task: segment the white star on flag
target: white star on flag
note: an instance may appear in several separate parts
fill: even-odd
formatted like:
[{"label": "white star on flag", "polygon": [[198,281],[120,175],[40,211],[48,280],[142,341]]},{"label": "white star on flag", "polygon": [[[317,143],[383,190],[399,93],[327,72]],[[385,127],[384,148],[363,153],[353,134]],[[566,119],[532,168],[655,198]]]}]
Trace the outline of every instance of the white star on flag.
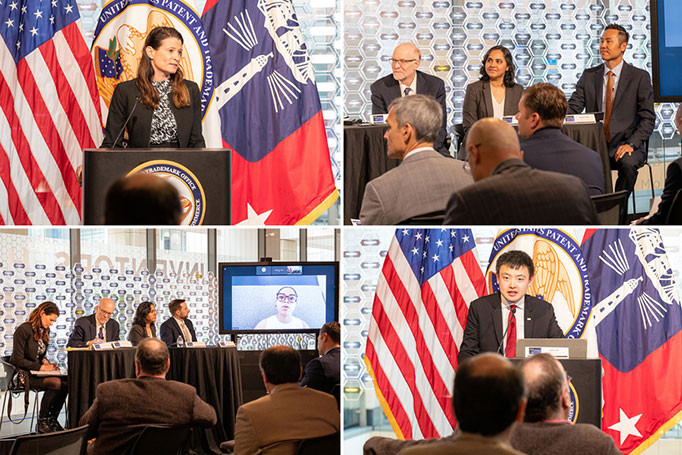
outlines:
[{"label": "white star on flag", "polygon": [[408,229],[403,229],[403,232],[402,230],[403,235],[408,235],[409,231]]},{"label": "white star on flag", "polygon": [[464,242],[468,242],[469,241],[469,237],[468,235],[464,235],[462,238],[462,239]]},{"label": "white star on flag", "polygon": [[439,239],[436,243],[438,247],[444,246],[443,245],[443,241]]},{"label": "white star on flag", "polygon": [[627,416],[621,408],[620,411],[620,421],[608,428],[620,432],[620,445],[623,445],[628,436],[632,435],[634,436],[641,437],[641,433],[637,430],[636,425],[642,414],[629,418]]},{"label": "white star on flag", "polygon": [[263,225],[273,210],[272,209],[268,211],[258,214],[256,212],[251,205],[247,203],[247,218],[236,225]]},{"label": "white star on flag", "polygon": [[411,250],[413,254],[418,254],[419,252],[418,248],[414,247],[416,248],[414,248]]}]

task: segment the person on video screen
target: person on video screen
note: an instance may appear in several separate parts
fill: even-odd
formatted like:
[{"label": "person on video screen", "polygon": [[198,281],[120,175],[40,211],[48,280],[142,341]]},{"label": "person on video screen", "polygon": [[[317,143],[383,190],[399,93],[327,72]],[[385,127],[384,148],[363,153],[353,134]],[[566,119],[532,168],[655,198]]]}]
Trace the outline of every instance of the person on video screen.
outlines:
[{"label": "person on video screen", "polygon": [[275,304],[277,312],[276,314],[262,320],[256,325],[255,329],[258,330],[262,329],[266,330],[289,329],[306,329],[310,326],[302,319],[292,316],[297,305],[298,295],[294,288],[290,287],[281,287],[276,294]]}]

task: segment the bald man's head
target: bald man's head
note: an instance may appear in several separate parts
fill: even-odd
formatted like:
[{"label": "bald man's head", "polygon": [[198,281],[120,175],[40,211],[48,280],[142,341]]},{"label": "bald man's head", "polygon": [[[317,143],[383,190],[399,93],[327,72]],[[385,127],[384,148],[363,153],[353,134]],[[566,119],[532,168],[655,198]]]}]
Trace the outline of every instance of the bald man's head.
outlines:
[{"label": "bald man's head", "polygon": [[392,57],[392,70],[394,79],[407,86],[411,85],[413,81],[421,60],[421,54],[417,47],[411,43],[402,43],[395,48]]},{"label": "bald man's head", "polygon": [[568,386],[566,374],[562,365],[552,356],[548,354],[536,354],[525,360],[521,366],[521,370],[527,387],[528,395],[528,401],[525,418],[525,422],[538,422],[556,419],[567,419],[570,407],[570,399],[568,395]]},{"label": "bald man's head", "polygon": [[468,132],[466,148],[469,158],[469,162],[474,180],[478,181],[488,177],[501,162],[512,158],[523,159],[517,134],[513,127],[501,119],[493,118],[485,118],[476,122]]},{"label": "bald man's head", "polygon": [[146,173],[140,173],[117,179],[108,189],[105,202],[105,224],[110,225],[176,225],[180,222],[181,210],[181,204],[178,192],[173,185],[166,180]]},{"label": "bald man's head", "polygon": [[95,315],[97,322],[101,325],[105,325],[113,314],[115,308],[115,304],[113,300],[109,298],[101,298],[98,302],[96,308]]},{"label": "bald man's head", "polygon": [[137,347],[136,352],[137,376],[145,375],[158,376],[165,376],[169,368],[170,363],[169,358],[169,351],[165,343],[156,338],[149,337],[142,340]]}]

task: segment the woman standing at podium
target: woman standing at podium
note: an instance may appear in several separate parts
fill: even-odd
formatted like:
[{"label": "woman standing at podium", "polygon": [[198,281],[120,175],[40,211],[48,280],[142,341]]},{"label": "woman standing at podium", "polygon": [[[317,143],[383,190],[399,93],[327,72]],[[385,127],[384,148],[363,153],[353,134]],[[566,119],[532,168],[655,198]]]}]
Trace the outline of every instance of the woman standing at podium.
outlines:
[{"label": "woman standing at podium", "polygon": [[463,106],[463,126],[465,134],[474,123],[481,118],[510,116],[518,113],[518,104],[522,95],[523,87],[515,82],[515,67],[510,50],[500,44],[489,49],[485,54],[480,71],[481,76],[479,81],[467,85]]},{"label": "woman standing at podium", "polygon": [[156,338],[156,332],[155,323],[157,315],[155,305],[148,301],[144,301],[138,305],[131,330],[128,336],[128,340],[136,347],[144,338],[151,337]]},{"label": "woman standing at podium", "polygon": [[[9,362],[22,371],[20,374],[24,375],[24,379],[29,381],[30,388],[45,390],[40,406],[37,428],[37,433],[46,433],[63,430],[62,426],[58,423],[57,418],[65,402],[67,394],[67,382],[59,376],[40,377],[27,372],[32,371],[55,371],[60,369],[55,365],[51,363],[45,358],[49,341],[50,332],[49,328],[58,319],[59,309],[55,303],[47,301],[42,303],[30,313],[28,320],[15,329],[13,337],[13,350]],[[20,379],[17,385],[23,386]]]},{"label": "woman standing at podium", "polygon": [[120,83],[116,87],[112,96],[107,120],[105,136],[102,147],[107,148],[122,147],[123,131],[128,128],[128,148],[202,148],[206,146],[202,135],[200,91],[196,83],[184,79],[180,64],[183,52],[183,37],[178,31],[170,27],[158,27],[151,30],[145,41],[136,79]]}]

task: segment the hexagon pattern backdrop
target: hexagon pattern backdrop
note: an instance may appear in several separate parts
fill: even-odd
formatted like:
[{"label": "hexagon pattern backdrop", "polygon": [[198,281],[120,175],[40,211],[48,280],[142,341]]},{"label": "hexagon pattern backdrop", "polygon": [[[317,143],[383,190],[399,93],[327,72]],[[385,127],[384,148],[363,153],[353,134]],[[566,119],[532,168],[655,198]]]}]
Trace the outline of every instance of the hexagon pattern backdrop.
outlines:
[{"label": "hexagon pattern backdrop", "polygon": [[[454,138],[454,125],[462,121],[462,105],[467,84],[478,80],[481,61],[487,49],[498,43],[511,49],[517,68],[517,81],[524,86],[546,81],[557,85],[570,97],[583,70],[602,63],[599,53],[599,38],[606,24],[617,22],[628,29],[631,36],[625,60],[651,73],[651,50],[648,0],[502,1],[485,0],[481,1],[456,0],[451,1],[400,0],[390,1],[366,0],[344,0],[344,98],[346,115],[366,119],[371,111],[370,84],[391,71],[390,60],[395,45],[412,40],[422,52],[422,70],[445,80],[449,132]],[[679,139],[676,135],[673,121],[676,105],[665,103],[656,106],[657,121],[650,148],[652,164],[655,160],[668,161],[679,154]],[[662,188],[663,181],[655,183]]]}]

